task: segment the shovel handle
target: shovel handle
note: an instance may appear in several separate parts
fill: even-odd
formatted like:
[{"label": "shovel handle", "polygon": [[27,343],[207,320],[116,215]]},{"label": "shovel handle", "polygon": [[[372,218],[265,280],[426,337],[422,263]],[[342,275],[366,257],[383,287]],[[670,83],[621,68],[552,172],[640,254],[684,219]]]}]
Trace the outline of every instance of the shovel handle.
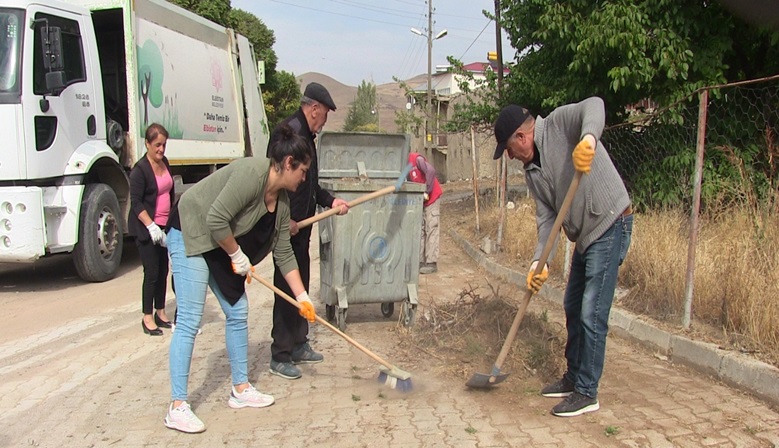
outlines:
[{"label": "shovel handle", "polygon": [[[567,214],[574,197],[582,176],[581,172],[577,171],[574,176],[555,220],[551,231],[545,244],[535,270],[534,275],[540,274],[555,244],[563,221]],[[533,293],[533,291],[528,289],[521,303],[513,321],[512,325],[493,368],[493,373],[489,379],[490,383],[494,383],[496,378],[495,372],[499,372],[501,366],[505,360],[512,345]]]},{"label": "shovel handle", "polygon": [[[371,351],[349,336],[344,333],[334,326],[322,318],[317,313],[316,317],[316,321],[340,336],[352,345],[370,357],[378,363],[392,370],[394,366]],[[288,302],[300,310],[301,306],[297,301],[268,281],[254,273],[251,273],[251,277],[258,281]]]}]

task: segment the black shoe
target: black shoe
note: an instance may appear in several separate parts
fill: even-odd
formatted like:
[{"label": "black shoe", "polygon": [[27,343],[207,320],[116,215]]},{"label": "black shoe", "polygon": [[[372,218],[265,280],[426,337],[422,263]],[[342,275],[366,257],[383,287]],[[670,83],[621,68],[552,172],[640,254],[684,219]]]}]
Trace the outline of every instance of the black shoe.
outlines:
[{"label": "black shoe", "polygon": [[316,352],[310,347],[309,343],[304,343],[296,349],[292,351],[291,358],[293,364],[314,364],[322,362],[324,360],[324,356],[320,353]]},{"label": "black shoe", "polygon": [[159,336],[163,335],[163,333],[162,329],[158,328],[154,329],[149,329],[146,325],[144,321],[142,319],[142,326],[144,333],[145,333],[151,336]]},{"label": "black shoe", "polygon": [[556,416],[565,417],[571,417],[581,415],[585,413],[592,412],[599,410],[599,403],[597,398],[592,398],[575,391],[552,409],[552,414]]},{"label": "black shoe", "polygon": [[540,394],[545,397],[562,398],[567,397],[573,393],[575,385],[571,382],[564,376],[561,380],[560,380],[543,388]]},{"label": "black shoe", "polygon": [[158,327],[165,328],[171,328],[171,322],[169,321],[165,321],[160,318],[157,313],[154,313],[154,320]]}]

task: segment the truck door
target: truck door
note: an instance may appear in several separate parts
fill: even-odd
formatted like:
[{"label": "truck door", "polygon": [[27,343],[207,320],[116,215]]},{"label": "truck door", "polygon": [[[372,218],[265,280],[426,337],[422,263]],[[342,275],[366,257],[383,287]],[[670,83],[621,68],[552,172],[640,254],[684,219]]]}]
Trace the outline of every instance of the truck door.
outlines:
[{"label": "truck door", "polygon": [[25,37],[27,47],[32,49],[32,57],[24,63],[29,75],[24,78],[33,81],[25,83],[24,106],[25,114],[33,117],[32,125],[26,129],[27,179],[58,178],[64,175],[66,165],[74,150],[87,141],[96,138],[99,117],[97,108],[103,103],[95,95],[94,77],[89,76],[95,63],[91,61],[87,49],[94,47],[85,45],[82,32],[91,30],[86,17],[60,10],[31,6],[29,16],[33,21],[32,32]]}]

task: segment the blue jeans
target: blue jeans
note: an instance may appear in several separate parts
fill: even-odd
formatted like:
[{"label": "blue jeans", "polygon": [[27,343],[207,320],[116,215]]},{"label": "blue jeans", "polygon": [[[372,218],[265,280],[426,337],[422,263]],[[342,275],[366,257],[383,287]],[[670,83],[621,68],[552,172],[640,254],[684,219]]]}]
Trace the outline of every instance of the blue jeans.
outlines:
[{"label": "blue jeans", "polygon": [[204,309],[207,290],[209,286],[217,298],[226,318],[225,330],[226,346],[230,364],[233,385],[248,383],[248,300],[245,293],[232,307],[224,296],[210,273],[205,260],[201,255],[186,256],[183,238],[179,230],[171,229],[167,236],[167,244],[171,259],[173,276],[176,287],[176,301],[177,305],[176,326],[170,346],[169,364],[171,384],[171,400],[187,400],[187,386],[196,333],[199,328]]},{"label": "blue jeans", "polygon": [[627,253],[631,239],[633,215],[619,217],[611,227],[597,240],[588,247],[584,254],[574,251],[569,278],[564,299],[564,305],[568,337],[565,352],[567,363],[566,378],[574,384],[576,391],[592,398],[597,398],[599,380],[602,373],[605,360],[605,347],[608,328],[608,320],[617,282],[618,270]]}]

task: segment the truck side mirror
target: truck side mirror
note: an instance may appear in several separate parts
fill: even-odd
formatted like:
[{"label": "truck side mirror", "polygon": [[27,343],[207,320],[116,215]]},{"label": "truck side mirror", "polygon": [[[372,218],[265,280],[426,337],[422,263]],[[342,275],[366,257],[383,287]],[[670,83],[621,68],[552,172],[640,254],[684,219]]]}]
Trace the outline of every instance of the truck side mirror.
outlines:
[{"label": "truck side mirror", "polygon": [[40,29],[43,58],[43,65],[46,72],[45,77],[46,89],[50,92],[56,92],[62,90],[65,86],[67,81],[64,69],[64,61],[62,56],[61,27],[49,26],[46,20],[44,24]]},{"label": "truck side mirror", "polygon": [[40,28],[42,34],[41,39],[44,58],[44,69],[51,71],[60,71],[64,69],[64,63],[62,58],[61,30],[59,27],[49,26],[47,22],[43,27]]}]

